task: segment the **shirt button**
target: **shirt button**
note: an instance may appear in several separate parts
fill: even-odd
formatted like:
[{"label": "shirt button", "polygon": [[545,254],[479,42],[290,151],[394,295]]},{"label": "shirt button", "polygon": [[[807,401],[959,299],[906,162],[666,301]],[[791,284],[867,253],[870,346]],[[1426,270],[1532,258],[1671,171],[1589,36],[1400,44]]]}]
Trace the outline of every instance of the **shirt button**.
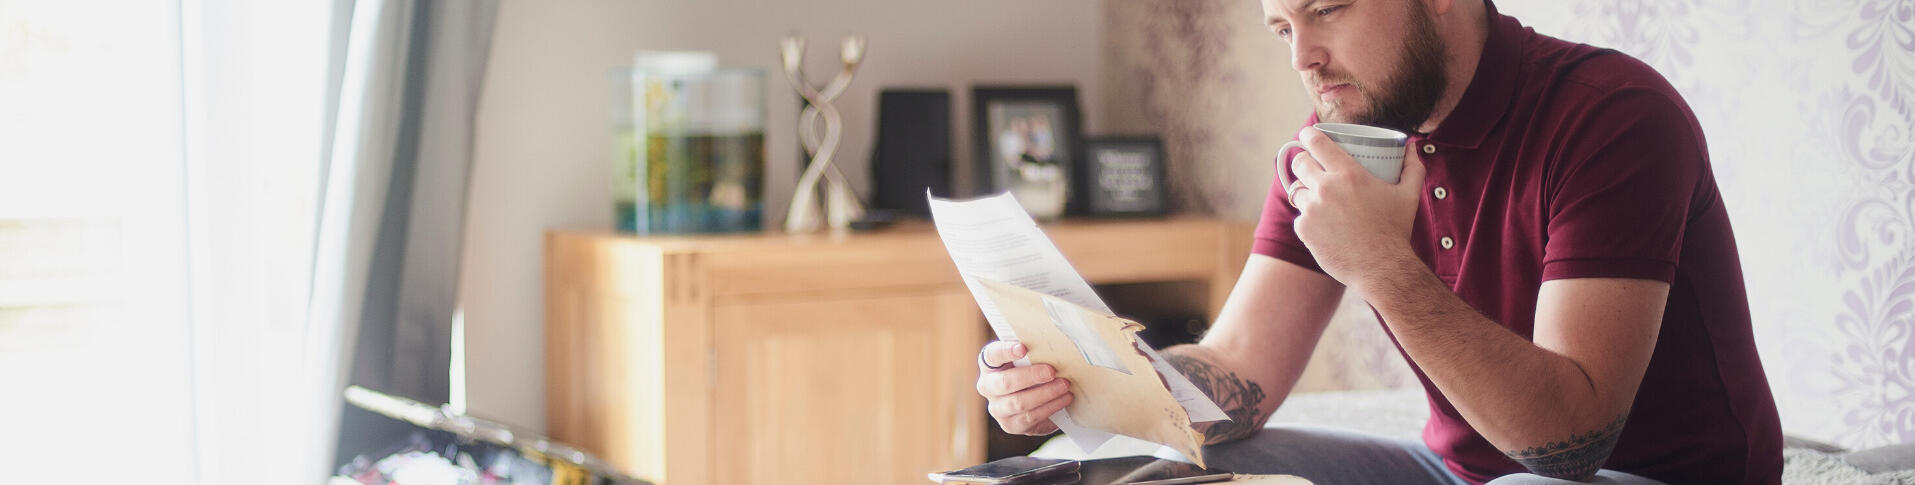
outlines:
[{"label": "shirt button", "polygon": [[1432,144],[1426,143],[1423,148],[1423,152],[1426,154],[1432,154],[1436,152],[1436,147]]},{"label": "shirt button", "polygon": [[1433,196],[1439,200],[1446,199],[1448,193],[1446,188],[1440,186],[1433,189]]},{"label": "shirt button", "polygon": [[1440,244],[1443,249],[1448,250],[1454,248],[1454,241],[1452,237],[1445,236],[1440,239]]}]

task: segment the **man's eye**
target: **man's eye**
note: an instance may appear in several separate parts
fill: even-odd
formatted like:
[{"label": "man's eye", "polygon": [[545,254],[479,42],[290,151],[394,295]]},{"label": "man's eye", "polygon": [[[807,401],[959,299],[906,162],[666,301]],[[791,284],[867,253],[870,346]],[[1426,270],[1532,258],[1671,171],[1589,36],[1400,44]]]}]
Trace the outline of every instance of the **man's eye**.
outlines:
[{"label": "man's eye", "polygon": [[1342,6],[1331,6],[1318,9],[1316,12],[1319,16],[1327,16],[1332,13],[1342,8]]},{"label": "man's eye", "polygon": [[1277,35],[1285,39],[1289,38],[1292,30],[1288,27],[1284,27],[1277,31]]}]

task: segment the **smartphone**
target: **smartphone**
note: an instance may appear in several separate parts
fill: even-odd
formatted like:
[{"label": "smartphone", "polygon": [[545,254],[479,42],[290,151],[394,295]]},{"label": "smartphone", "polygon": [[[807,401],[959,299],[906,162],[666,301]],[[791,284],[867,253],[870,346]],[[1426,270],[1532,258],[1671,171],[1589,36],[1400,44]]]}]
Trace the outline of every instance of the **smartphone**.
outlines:
[{"label": "smartphone", "polygon": [[958,470],[930,474],[930,480],[942,483],[1013,484],[1040,482],[1051,482],[1053,478],[1076,474],[1080,466],[1078,461],[1072,460],[1016,456]]},{"label": "smartphone", "polygon": [[1216,469],[1206,469],[1187,463],[1163,460],[1140,467],[1112,482],[1113,484],[1136,485],[1173,485],[1196,484],[1229,481],[1235,476],[1232,472]]}]

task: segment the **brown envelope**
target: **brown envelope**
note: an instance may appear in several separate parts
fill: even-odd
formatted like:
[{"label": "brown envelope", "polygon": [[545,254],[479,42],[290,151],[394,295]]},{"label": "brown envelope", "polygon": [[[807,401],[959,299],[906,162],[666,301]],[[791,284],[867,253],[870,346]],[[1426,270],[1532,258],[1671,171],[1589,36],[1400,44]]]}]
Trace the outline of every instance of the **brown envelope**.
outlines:
[{"label": "brown envelope", "polygon": [[[1201,467],[1201,435],[1193,429],[1187,413],[1174,397],[1143,351],[1136,347],[1135,333],[1144,328],[1141,324],[1069,303],[1061,299],[1005,283],[979,279],[994,304],[1027,349],[1030,362],[1053,365],[1059,377],[1069,380],[1073,401],[1066,409],[1074,420],[1083,426],[1170,446]],[[1099,339],[1104,347],[1077,345],[1073,339]]]}]

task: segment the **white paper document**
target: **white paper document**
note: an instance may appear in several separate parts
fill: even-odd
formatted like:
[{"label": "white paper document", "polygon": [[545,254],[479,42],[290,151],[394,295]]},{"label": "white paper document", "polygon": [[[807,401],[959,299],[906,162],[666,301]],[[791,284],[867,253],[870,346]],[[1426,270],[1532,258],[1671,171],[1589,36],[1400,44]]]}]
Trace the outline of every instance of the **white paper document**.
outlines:
[{"label": "white paper document", "polygon": [[[983,280],[997,281],[1049,295],[1086,308],[1109,314],[1110,310],[1016,200],[1008,193],[966,201],[954,201],[930,197],[927,190],[935,226],[949,254],[990,325],[1000,340],[1017,340],[1017,336],[979,282]],[[1228,419],[1218,406],[1148,345],[1138,340],[1137,346],[1149,356],[1152,366],[1163,376],[1171,394],[1184,409],[1193,423]],[[1073,421],[1067,412],[1059,411],[1051,420],[1085,452],[1093,452],[1114,434],[1085,427]],[[1109,357],[1098,354],[1109,349],[1081,349],[1087,361],[1098,364]],[[1014,363],[1019,367],[1031,364],[1027,357]]]}]

